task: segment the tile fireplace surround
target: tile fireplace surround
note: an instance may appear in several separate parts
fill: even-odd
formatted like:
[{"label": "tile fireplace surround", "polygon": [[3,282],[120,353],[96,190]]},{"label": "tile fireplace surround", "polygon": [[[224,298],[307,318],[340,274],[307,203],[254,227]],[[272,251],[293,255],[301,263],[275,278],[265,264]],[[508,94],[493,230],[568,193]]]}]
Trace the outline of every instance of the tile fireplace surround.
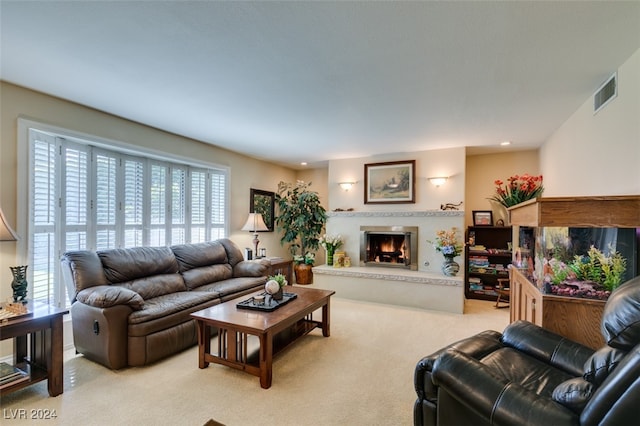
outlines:
[{"label": "tile fireplace surround", "polygon": [[[458,313],[463,313],[464,305],[463,273],[455,277],[445,277],[440,270],[443,258],[426,240],[434,241],[437,230],[458,227],[463,239],[464,219],[464,211],[439,211],[369,212],[328,212],[327,233],[332,235],[341,234],[345,242],[342,248],[351,259],[353,266],[348,268],[335,268],[324,265],[314,267],[314,286],[337,291],[335,296],[358,300]],[[418,226],[418,271],[413,271],[399,268],[383,267],[359,266],[360,226]],[[463,263],[462,256],[455,260]]]}]

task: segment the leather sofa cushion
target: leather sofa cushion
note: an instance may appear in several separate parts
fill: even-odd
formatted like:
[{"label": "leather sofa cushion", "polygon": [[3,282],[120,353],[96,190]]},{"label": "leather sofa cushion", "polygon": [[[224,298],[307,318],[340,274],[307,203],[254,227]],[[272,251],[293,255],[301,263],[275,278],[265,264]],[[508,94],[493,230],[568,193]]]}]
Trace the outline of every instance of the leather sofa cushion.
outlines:
[{"label": "leather sofa cushion", "polygon": [[581,378],[573,378],[562,383],[555,388],[552,395],[552,399],[579,414],[584,408],[590,399],[595,390],[593,384]]},{"label": "leather sofa cushion", "polygon": [[101,260],[106,278],[113,284],[127,282],[141,278],[155,275],[177,273],[178,271],[178,264],[173,253],[169,247],[136,247],[125,249],[114,249],[96,252],[98,256]]},{"label": "leather sofa cushion", "polygon": [[228,263],[227,254],[224,246],[219,241],[213,241],[201,243],[178,245],[171,247],[180,268],[180,272],[184,272],[192,269],[207,266]]},{"label": "leather sofa cushion", "polygon": [[241,277],[237,278],[232,278],[198,287],[196,292],[212,292],[218,294],[221,298],[231,294],[239,293],[252,288],[266,283],[266,277]]},{"label": "leather sofa cushion", "polygon": [[588,381],[596,385],[600,385],[625,356],[626,352],[621,350],[605,346],[594,353],[585,364],[583,378]]},{"label": "leather sofa cushion", "polygon": [[195,289],[203,285],[212,283],[228,279],[232,277],[232,269],[230,264],[227,263],[223,264],[217,264],[195,268],[182,272],[182,274],[185,284],[188,289]]},{"label": "leather sofa cushion", "polygon": [[152,298],[176,292],[187,291],[182,275],[175,273],[172,274],[156,275],[138,279],[128,282],[120,284],[120,286],[127,288],[139,294],[145,301]]},{"label": "leather sofa cushion", "polygon": [[223,238],[216,241],[225,247],[227,254],[228,262],[233,268],[238,263],[244,260],[244,257],[242,252],[239,248],[234,242],[227,238]]},{"label": "leather sofa cushion", "polygon": [[119,286],[103,285],[88,288],[78,292],[76,299],[80,302],[92,306],[100,308],[106,308],[118,305],[127,305],[136,310],[141,310],[145,302],[139,294],[129,289]]},{"label": "leather sofa cushion", "polygon": [[261,262],[251,261],[241,261],[236,264],[233,268],[233,277],[257,277],[266,275],[269,267],[267,264]]},{"label": "leather sofa cushion", "polygon": [[513,348],[505,347],[491,353],[480,360],[481,363],[488,366],[491,371],[501,377],[541,396],[550,398],[555,388],[561,383],[571,378],[575,377],[546,363]]},{"label": "leather sofa cushion", "polygon": [[68,277],[75,286],[73,293],[69,295],[74,297],[76,293],[84,289],[95,286],[105,285],[109,284],[104,272],[102,264],[96,252],[92,251],[75,251],[65,253],[62,257],[63,262],[66,262],[69,266],[71,271],[72,277]]},{"label": "leather sofa cushion", "polygon": [[637,276],[620,286],[612,293],[607,302],[604,309],[602,321],[602,331],[608,344],[613,347],[628,351],[632,349],[640,340],[640,276]]},{"label": "leather sofa cushion", "polygon": [[[179,313],[184,316],[181,321],[187,320],[190,313],[196,311],[189,308],[194,308],[218,298],[216,293],[184,291],[168,294],[150,299],[146,301],[142,310],[132,312],[128,319],[129,325],[141,324],[147,322],[161,318],[167,318],[174,314]],[[179,323],[179,321],[174,324],[169,324],[164,327],[172,326]]]}]

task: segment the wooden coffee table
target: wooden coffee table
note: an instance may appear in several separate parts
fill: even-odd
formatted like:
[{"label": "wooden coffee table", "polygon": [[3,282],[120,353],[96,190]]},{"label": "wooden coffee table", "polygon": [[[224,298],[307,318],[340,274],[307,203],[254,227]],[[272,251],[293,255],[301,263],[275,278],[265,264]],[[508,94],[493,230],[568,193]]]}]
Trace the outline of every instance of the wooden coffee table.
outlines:
[{"label": "wooden coffee table", "polygon": [[[298,294],[297,298],[271,312],[240,309],[236,307],[237,303],[252,296],[247,295],[191,314],[198,326],[199,368],[204,369],[212,362],[245,371],[260,378],[261,387],[267,389],[272,385],[272,370],[273,356],[301,337],[307,334],[316,328],[321,328],[323,336],[330,337],[330,297],[335,293],[334,291],[287,286],[285,292]],[[259,353],[248,353],[247,335],[257,336],[259,340]],[[218,328],[218,343],[217,354],[211,354],[211,327]],[[322,308],[322,321],[313,321],[313,312]]]}]

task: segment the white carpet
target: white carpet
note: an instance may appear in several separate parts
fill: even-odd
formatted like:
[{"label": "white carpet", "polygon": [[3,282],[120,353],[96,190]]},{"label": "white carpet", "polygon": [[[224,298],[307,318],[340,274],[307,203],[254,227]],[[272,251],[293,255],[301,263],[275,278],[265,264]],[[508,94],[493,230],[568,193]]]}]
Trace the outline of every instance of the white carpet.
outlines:
[{"label": "white carpet", "polygon": [[[502,330],[508,322],[508,310],[495,310],[492,302],[466,301],[464,315],[452,314],[348,300],[333,297],[331,308],[331,337],[325,339],[317,329],[275,358],[272,388],[265,390],[260,387],[258,378],[236,370],[212,364],[205,370],[198,369],[196,346],[151,366],[111,371],[69,351],[66,355],[64,393],[56,398],[48,397],[45,381],[1,398],[3,425],[20,425],[34,422],[34,410],[55,410],[56,418],[42,423],[49,425],[203,425],[211,418],[227,426],[244,425],[412,425],[412,405],[416,397],[413,388],[414,366],[419,359],[449,343],[486,329]],[[14,419],[24,412],[26,419]]]}]

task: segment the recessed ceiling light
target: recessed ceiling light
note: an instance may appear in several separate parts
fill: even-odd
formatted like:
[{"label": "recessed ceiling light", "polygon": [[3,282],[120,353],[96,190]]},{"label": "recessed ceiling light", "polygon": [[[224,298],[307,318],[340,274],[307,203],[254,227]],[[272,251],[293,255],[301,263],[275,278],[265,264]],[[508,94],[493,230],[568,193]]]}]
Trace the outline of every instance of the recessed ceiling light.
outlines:
[{"label": "recessed ceiling light", "polygon": [[305,162],[302,162],[300,164],[303,166],[305,166],[309,163]]},{"label": "recessed ceiling light", "polygon": [[506,146],[511,145],[511,141],[504,141],[499,144],[502,146]]}]

